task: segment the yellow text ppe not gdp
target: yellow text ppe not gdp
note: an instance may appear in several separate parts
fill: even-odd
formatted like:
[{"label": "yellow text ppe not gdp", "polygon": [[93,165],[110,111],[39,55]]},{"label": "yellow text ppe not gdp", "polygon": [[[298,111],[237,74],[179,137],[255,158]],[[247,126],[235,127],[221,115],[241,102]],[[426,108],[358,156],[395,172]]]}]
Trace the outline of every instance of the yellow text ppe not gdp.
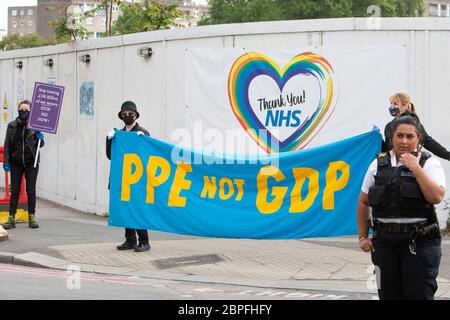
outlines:
[{"label": "yellow text ppe not gdp", "polygon": [[[265,166],[260,169],[256,178],[257,189],[256,206],[261,213],[268,214],[277,212],[281,207],[288,192],[289,187],[285,186],[268,186],[269,178],[281,183],[286,178],[282,171],[276,166]],[[319,181],[319,170],[301,167],[291,169],[295,182],[289,196],[290,203],[289,212],[298,213],[307,211],[314,203],[320,190]],[[323,210],[333,210],[335,206],[335,193],[345,188],[350,178],[350,165],[344,161],[329,162],[325,177],[325,186],[323,191],[322,206]],[[146,168],[147,181],[146,188],[146,203],[154,204],[155,196],[155,188],[165,183],[171,175],[171,165],[165,158],[157,156],[149,156]],[[144,166],[140,157],[136,154],[124,154],[122,178],[121,201],[130,201],[131,191],[131,185],[138,183],[143,176]],[[168,207],[185,207],[187,199],[180,195],[181,191],[190,189],[192,182],[186,178],[186,172],[192,172],[192,166],[188,163],[177,163],[174,178],[170,190],[168,201]],[[219,199],[228,200],[236,193],[235,201],[241,201],[244,191],[245,179],[232,179],[224,177],[219,180]],[[203,176],[204,184],[200,197],[214,199],[217,193],[217,181],[216,177]],[[303,185],[308,179],[308,193],[303,199],[301,193]],[[268,201],[269,192],[273,199]],[[224,190],[226,185],[228,190]],[[236,192],[234,187],[236,184]]]}]

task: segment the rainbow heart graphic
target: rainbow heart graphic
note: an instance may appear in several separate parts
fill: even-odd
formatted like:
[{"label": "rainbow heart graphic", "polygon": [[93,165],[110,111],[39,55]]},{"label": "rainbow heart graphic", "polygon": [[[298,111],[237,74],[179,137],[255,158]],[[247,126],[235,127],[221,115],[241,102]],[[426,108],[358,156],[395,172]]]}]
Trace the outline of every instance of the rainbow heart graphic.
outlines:
[{"label": "rainbow heart graphic", "polygon": [[[303,148],[315,137],[334,111],[336,92],[333,69],[328,61],[321,55],[310,52],[301,53],[292,58],[281,70],[275,62],[266,55],[259,52],[249,52],[238,58],[234,63],[230,71],[228,81],[228,95],[233,112],[244,129],[258,145],[269,153],[290,151]],[[303,120],[298,122],[298,127],[286,137],[282,139],[271,132],[258,116],[250,103],[249,94],[249,89],[253,80],[261,76],[267,76],[276,83],[280,93],[290,80],[297,76],[312,79],[317,84],[312,111]]]}]

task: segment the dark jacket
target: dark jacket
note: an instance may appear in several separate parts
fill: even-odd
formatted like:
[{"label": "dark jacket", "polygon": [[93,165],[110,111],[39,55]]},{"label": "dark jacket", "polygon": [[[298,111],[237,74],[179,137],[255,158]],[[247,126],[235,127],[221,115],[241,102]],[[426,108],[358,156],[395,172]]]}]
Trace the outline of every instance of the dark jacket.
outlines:
[{"label": "dark jacket", "polygon": [[[33,164],[36,154],[39,140],[37,136],[39,132],[31,129],[25,129],[25,136],[21,137],[26,141],[23,145],[20,140],[19,142],[20,137],[15,137],[19,126],[19,120],[18,118],[13,121],[9,123],[7,128],[4,146],[4,165],[8,165],[12,162],[22,165]],[[45,144],[42,139],[40,147],[42,148]],[[40,160],[40,154],[38,158],[38,164]],[[30,153],[31,157],[27,155]]]},{"label": "dark jacket", "polygon": [[[426,132],[422,124],[419,125],[423,135],[423,139],[422,144],[426,149],[442,159],[449,160],[450,158],[450,152],[446,150],[446,148],[441,145],[437,142],[430,136]],[[395,117],[392,121],[387,124],[384,131],[385,141],[382,142],[382,152],[387,152],[393,148],[392,139],[393,123],[394,125]]]},{"label": "dark jacket", "polygon": [[[106,155],[109,160],[111,160],[111,146],[112,140],[108,139],[108,137],[106,137]],[[150,136],[149,132],[145,129],[142,127],[136,122],[135,125],[130,131],[142,131],[146,136]],[[126,127],[125,127],[120,130],[122,131],[126,131]]]}]

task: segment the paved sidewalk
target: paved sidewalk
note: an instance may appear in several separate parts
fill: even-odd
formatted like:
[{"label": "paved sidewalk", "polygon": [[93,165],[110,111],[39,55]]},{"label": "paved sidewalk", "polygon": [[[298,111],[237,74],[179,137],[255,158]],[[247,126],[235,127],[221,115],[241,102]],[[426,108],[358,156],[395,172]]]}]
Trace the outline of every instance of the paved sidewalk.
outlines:
[{"label": "paved sidewalk", "polygon": [[[106,218],[86,214],[58,206],[39,199],[38,206],[40,229],[34,230],[28,229],[26,224],[19,224],[17,228],[10,231],[10,239],[0,243],[0,251],[11,253],[0,253],[0,262],[7,262],[57,268],[63,269],[75,264],[85,271],[162,279],[258,286],[269,288],[285,288],[370,293],[375,293],[371,281],[373,268],[370,259],[370,255],[359,250],[353,237],[328,238],[297,240],[259,240],[203,238],[181,236],[157,232],[150,232],[152,249],[148,252],[120,251],[115,249],[116,245],[123,241],[123,230],[119,228],[108,228]],[[450,240],[446,239],[443,243],[444,254],[442,259],[437,298],[450,298],[450,269],[449,256]]]}]

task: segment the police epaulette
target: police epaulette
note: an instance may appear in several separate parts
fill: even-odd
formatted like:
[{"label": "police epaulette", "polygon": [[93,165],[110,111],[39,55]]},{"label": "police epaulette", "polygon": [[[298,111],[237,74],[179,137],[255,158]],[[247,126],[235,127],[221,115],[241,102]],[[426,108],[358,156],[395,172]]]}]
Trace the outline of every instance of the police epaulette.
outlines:
[{"label": "police epaulette", "polygon": [[419,161],[419,165],[422,167],[423,167],[426,161],[430,158],[431,158],[431,154],[425,151],[422,151],[421,153],[421,157]]},{"label": "police epaulette", "polygon": [[377,160],[379,168],[380,167],[382,167],[390,165],[390,160],[388,155],[386,154],[388,153],[381,153],[377,155]]}]

